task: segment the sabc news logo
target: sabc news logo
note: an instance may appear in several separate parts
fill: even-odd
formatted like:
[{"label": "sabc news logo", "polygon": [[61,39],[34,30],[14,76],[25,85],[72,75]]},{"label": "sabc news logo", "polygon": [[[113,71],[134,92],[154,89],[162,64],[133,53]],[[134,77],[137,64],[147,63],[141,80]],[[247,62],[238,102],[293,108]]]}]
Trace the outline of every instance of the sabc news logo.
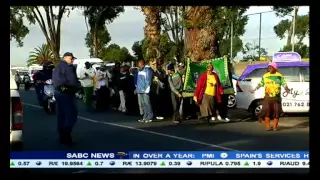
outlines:
[{"label": "sabc news logo", "polygon": [[123,152],[117,152],[117,156],[121,159],[122,159],[128,155],[127,153]]}]

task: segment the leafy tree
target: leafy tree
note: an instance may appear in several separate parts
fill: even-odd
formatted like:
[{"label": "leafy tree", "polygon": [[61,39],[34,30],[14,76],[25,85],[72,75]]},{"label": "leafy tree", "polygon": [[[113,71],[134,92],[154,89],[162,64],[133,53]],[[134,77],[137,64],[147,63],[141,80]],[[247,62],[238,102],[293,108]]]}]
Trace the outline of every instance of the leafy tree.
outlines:
[{"label": "leafy tree", "polygon": [[[231,43],[230,37],[229,39],[222,39],[219,43],[219,52],[220,56],[226,55],[230,55],[230,51]],[[242,51],[243,47],[243,43],[240,37],[236,36],[238,37],[234,37],[233,39],[232,60],[235,56],[236,58],[237,53]]]},{"label": "leafy tree", "polygon": [[[158,52],[161,53],[161,58],[157,59],[158,60],[162,60],[163,62],[167,62],[172,60],[177,57],[176,56],[178,49],[176,45],[173,41],[171,41],[168,33],[164,33],[160,35],[160,37],[158,45]],[[148,44],[146,40],[142,40],[142,47],[141,45],[142,53],[145,60],[147,57]]]},{"label": "leafy tree", "polygon": [[[221,6],[219,7],[215,7],[214,19],[215,19],[214,23],[214,27],[216,30],[216,40],[218,43],[218,48],[217,55],[215,56],[219,56],[230,55],[231,47],[231,28],[233,28],[233,43],[232,50],[233,50],[232,54],[233,58],[237,55],[238,52],[241,52],[243,45],[242,41],[240,37],[241,36],[245,33],[245,27],[248,21],[248,16],[243,16],[243,14],[247,11],[249,7],[247,6],[242,6],[238,7],[238,6],[233,7],[225,6]],[[231,27],[231,24],[233,24],[233,27]]]},{"label": "leafy tree", "polygon": [[54,59],[54,55],[49,46],[50,45],[45,44],[41,44],[43,45],[36,47],[38,48],[34,48],[34,51],[30,52],[29,58],[27,62],[27,66],[30,66],[34,64],[38,64],[42,65],[44,61],[53,61]]},{"label": "leafy tree", "polygon": [[119,45],[115,44],[110,44],[107,48],[103,50],[103,58],[101,58],[105,61],[116,62],[129,62],[133,60],[133,58],[129,52],[127,48],[123,47],[121,48]]},{"label": "leafy tree", "polygon": [[138,60],[143,59],[143,53],[142,48],[143,40],[139,41],[134,42],[133,47],[132,45],[132,50],[134,54],[134,55]]},{"label": "leafy tree", "polygon": [[[299,7],[287,6],[274,6],[272,9],[276,11],[276,15],[279,17],[283,17],[288,15],[294,12],[295,18],[296,16],[295,27],[295,34],[298,38],[298,43],[301,43],[306,36],[307,35],[309,35],[309,13],[308,15],[298,16],[298,11]],[[275,26],[274,27],[274,31],[279,38],[282,39],[287,35],[287,41],[286,45],[289,46],[292,42],[291,43],[293,32],[293,18],[292,16],[292,20],[283,20],[280,22]]]},{"label": "leafy tree", "polygon": [[[10,20],[10,37],[15,39],[22,46],[22,39],[27,35],[29,31],[22,21],[22,17],[26,17],[30,24],[38,24],[44,35],[48,45],[54,55],[54,61],[57,62],[60,60],[60,46],[61,32],[61,28],[62,18],[66,12],[68,16],[73,7],[69,8],[66,6],[58,6],[56,14],[54,10],[54,6],[15,6],[10,8],[10,17],[16,17],[11,19]],[[22,27],[21,31],[16,28]],[[44,13],[40,13],[42,9]]]},{"label": "leafy tree", "polygon": [[[254,61],[259,60],[259,46],[251,43],[246,43],[244,47],[243,46],[243,50],[242,52],[244,55],[244,61],[250,60]],[[268,53],[267,52],[265,48],[260,48],[260,57],[267,56]]]},{"label": "leafy tree", "polygon": [[[299,38],[297,43],[301,43],[305,37],[309,35],[309,15],[302,15],[296,17],[295,30],[295,37]],[[279,38],[282,39],[288,34],[291,30],[292,21],[291,21],[287,19],[281,21],[275,26],[274,27],[274,31]],[[291,43],[291,39],[292,35],[287,39],[287,45]]]},{"label": "leafy tree", "polygon": [[145,38],[144,45],[143,45],[146,49],[144,54],[144,59],[148,61],[151,68],[155,69],[155,67],[156,61],[162,59],[162,54],[159,50],[159,46],[161,31],[161,18],[160,13],[164,7],[154,6],[142,6],[140,7],[145,17],[145,26],[144,30]]},{"label": "leafy tree", "polygon": [[273,11],[275,11],[276,16],[281,17],[283,17],[289,15],[294,9],[294,7],[292,6],[274,6],[272,7]]},{"label": "leafy tree", "polygon": [[[190,60],[197,61],[211,59],[215,57],[224,55],[225,54],[220,54],[221,52],[225,53],[230,51],[230,45],[229,48],[225,44],[225,40],[230,39],[231,26],[231,22],[233,22],[234,28],[234,38],[244,34],[245,30],[244,27],[246,24],[248,19],[246,16],[242,16],[245,11],[249,8],[247,7],[227,7],[205,6],[187,6],[184,20],[185,32],[185,45],[186,55],[192,59]],[[226,49],[220,51],[221,47]],[[238,47],[233,49],[240,49]]]},{"label": "leafy tree", "polygon": [[15,39],[18,44],[18,47],[22,47],[23,45],[23,41],[22,41],[27,34],[29,33],[29,29],[23,23],[23,17],[25,17],[25,15],[21,9],[20,8],[11,6],[10,9],[10,41],[13,39]]},{"label": "leafy tree", "polygon": [[[295,52],[299,53],[302,58],[309,58],[309,47],[306,45],[302,43],[298,43],[294,45],[294,48]],[[290,43],[289,45],[285,45],[281,50],[280,48],[280,52],[287,52],[292,50],[292,46]]]},{"label": "leafy tree", "polygon": [[84,7],[84,13],[85,19],[87,24],[89,24],[90,30],[87,34],[86,39],[86,43],[87,47],[89,47],[90,56],[97,57],[101,57],[101,53],[103,48],[111,41],[111,38],[107,30],[106,23],[108,24],[112,22],[120,15],[120,13],[124,12],[124,7],[122,6],[88,6]]},{"label": "leafy tree", "polygon": [[165,6],[161,12],[161,26],[163,30],[163,33],[170,33],[173,40],[169,39],[175,44],[176,49],[177,47],[176,54],[176,58],[179,62],[183,60],[184,52],[184,35],[183,18],[185,14],[185,6]]},{"label": "leafy tree", "polygon": [[[111,41],[111,37],[107,29],[101,29],[94,32],[92,32],[93,30],[89,33],[86,34],[85,42],[87,47],[89,48],[90,57],[95,57],[102,58],[103,54],[103,50],[105,49],[107,44]],[[94,46],[93,34],[96,34],[97,39],[96,40],[96,45]]]}]

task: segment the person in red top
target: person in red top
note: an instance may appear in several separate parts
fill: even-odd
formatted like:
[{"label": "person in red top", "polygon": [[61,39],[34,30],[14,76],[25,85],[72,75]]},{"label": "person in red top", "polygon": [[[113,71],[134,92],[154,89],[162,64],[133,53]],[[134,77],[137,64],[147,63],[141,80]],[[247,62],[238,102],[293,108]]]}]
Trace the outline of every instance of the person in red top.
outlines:
[{"label": "person in red top", "polygon": [[213,66],[212,64],[208,64],[207,68],[207,72],[203,73],[199,78],[196,89],[194,95],[194,99],[196,103],[200,106],[200,110],[201,118],[207,118],[209,123],[211,123],[216,120],[217,112],[216,114],[215,103],[221,103],[222,100],[221,95],[223,94],[223,90],[222,85],[217,74],[213,72]]}]

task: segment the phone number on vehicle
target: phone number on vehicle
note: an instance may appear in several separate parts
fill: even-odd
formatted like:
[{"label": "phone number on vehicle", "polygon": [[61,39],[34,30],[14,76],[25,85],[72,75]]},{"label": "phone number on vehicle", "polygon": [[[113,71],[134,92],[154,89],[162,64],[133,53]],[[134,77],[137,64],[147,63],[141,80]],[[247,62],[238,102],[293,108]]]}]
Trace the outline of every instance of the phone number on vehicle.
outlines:
[{"label": "phone number on vehicle", "polygon": [[282,102],[282,106],[287,107],[293,107],[291,106],[296,107],[309,107],[309,102]]}]

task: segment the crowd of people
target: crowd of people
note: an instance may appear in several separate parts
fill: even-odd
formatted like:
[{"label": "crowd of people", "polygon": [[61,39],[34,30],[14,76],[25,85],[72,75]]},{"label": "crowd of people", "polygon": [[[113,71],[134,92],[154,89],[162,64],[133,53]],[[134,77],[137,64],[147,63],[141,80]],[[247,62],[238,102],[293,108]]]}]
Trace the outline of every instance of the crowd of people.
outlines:
[{"label": "crowd of people", "polygon": [[[84,93],[84,101],[88,112],[99,111],[106,111],[111,107],[114,109],[129,115],[141,115],[139,122],[148,123],[152,122],[154,119],[161,120],[167,117],[172,118],[172,122],[177,124],[186,119],[196,116],[202,119],[206,119],[208,123],[212,123],[217,120],[229,123],[227,103],[228,99],[226,94],[224,94],[221,82],[211,63],[207,65],[207,71],[200,75],[196,87],[193,97],[184,97],[183,92],[183,87],[185,76],[185,68],[183,63],[176,65],[172,63],[166,66],[160,61],[156,63],[156,67],[153,69],[143,60],[138,60],[138,69],[132,68],[126,64],[122,64],[116,63],[115,67],[111,70],[104,65],[96,69],[87,61],[77,78],[76,70],[72,65],[75,58],[72,53],[65,53],[61,62],[52,70],[52,66],[45,63],[43,71],[33,78],[36,80],[43,80],[51,78],[55,89],[54,96],[57,102],[57,127],[61,144],[72,145],[71,134],[73,127],[77,120],[77,110],[74,98],[75,93],[82,89]],[[284,86],[287,92],[289,90],[282,75],[277,72],[277,65],[274,63],[269,65],[269,73],[265,74],[261,82],[255,90],[263,86],[267,88],[263,109],[263,116],[265,117],[266,129],[270,131],[270,120],[274,119],[274,123],[273,129],[276,131],[281,111],[281,105],[279,102],[280,85]],[[276,79],[276,84],[268,79],[269,75]],[[96,107],[92,108],[95,100]],[[35,92],[41,91],[40,88]]]},{"label": "crowd of people", "polygon": [[[223,90],[218,76],[214,71],[213,66],[209,65],[207,71],[200,78],[198,82],[196,91],[193,98],[184,97],[183,96],[183,88],[185,73],[186,72],[184,64],[180,62],[177,66],[173,63],[166,66],[160,61],[157,62],[154,70],[143,60],[138,61],[138,68],[132,68],[127,64],[116,63],[114,68],[110,70],[104,64],[95,70],[89,62],[85,62],[85,68],[82,69],[78,77],[83,88],[84,96],[84,103],[86,104],[88,113],[94,111],[92,104],[94,99],[96,102],[96,111],[104,111],[111,107],[114,109],[129,115],[139,115],[142,117],[137,121],[147,123],[151,122],[155,119],[162,120],[167,117],[172,117],[173,123],[179,123],[183,120],[195,116],[197,111],[200,107],[200,114],[197,115],[200,118],[206,118],[210,123],[217,119],[226,122],[230,121],[227,115],[227,108],[226,103],[220,103],[224,100],[222,98]],[[190,103],[191,99],[195,100]]]}]

